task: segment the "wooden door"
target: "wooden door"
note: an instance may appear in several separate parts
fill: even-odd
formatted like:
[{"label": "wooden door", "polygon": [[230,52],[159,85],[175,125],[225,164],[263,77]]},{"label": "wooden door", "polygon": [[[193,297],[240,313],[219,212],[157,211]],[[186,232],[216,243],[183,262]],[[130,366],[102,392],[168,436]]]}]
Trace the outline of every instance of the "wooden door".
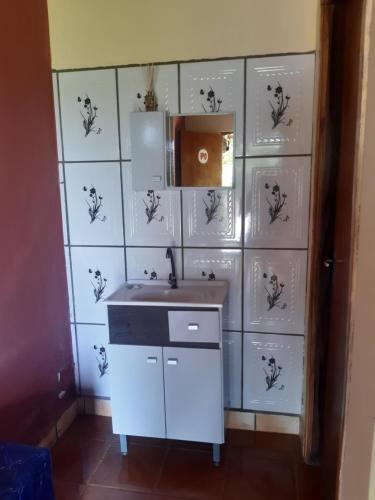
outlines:
[{"label": "wooden door", "polygon": [[181,130],[181,174],[182,186],[191,186],[214,187],[221,186],[222,182],[222,143],[223,145],[222,135],[218,133],[205,133]]},{"label": "wooden door", "polygon": [[354,210],[354,188],[356,180],[356,154],[362,61],[364,0],[321,0],[321,19],[320,61],[321,67],[316,150],[314,229],[312,240],[312,266],[307,371],[306,416],[304,439],[304,454],[307,461],[321,463],[324,476],[322,497],[331,500],[336,499],[343,429],[350,320],[350,298],[352,281],[352,262],[356,217]]}]

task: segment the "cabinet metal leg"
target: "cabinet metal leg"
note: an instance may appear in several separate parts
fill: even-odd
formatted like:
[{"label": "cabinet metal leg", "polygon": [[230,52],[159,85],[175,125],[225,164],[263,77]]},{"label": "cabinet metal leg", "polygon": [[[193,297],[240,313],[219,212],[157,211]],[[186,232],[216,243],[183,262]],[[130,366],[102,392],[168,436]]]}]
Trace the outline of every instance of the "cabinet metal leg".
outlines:
[{"label": "cabinet metal leg", "polygon": [[122,455],[127,455],[128,451],[127,442],[127,436],[125,435],[120,435],[120,450]]},{"label": "cabinet metal leg", "polygon": [[220,464],[220,444],[213,443],[212,446],[212,453],[213,463],[215,466],[219,466]]}]

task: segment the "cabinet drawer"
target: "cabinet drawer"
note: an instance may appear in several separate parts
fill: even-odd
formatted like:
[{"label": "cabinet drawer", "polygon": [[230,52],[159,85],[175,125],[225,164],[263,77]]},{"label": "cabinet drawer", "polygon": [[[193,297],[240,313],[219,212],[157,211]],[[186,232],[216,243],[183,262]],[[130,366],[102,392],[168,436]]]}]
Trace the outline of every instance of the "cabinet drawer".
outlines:
[{"label": "cabinet drawer", "polygon": [[168,311],[169,333],[169,340],[175,342],[194,342],[219,343],[220,341],[219,315],[217,311]]}]

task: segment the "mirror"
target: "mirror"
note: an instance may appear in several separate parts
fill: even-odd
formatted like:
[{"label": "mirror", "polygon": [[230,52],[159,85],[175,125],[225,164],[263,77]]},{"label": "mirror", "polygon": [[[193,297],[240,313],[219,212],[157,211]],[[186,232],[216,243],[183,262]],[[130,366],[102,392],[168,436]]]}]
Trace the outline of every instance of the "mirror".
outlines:
[{"label": "mirror", "polygon": [[233,187],[234,151],[234,113],[205,113],[204,114],[176,115],[169,117],[170,156],[168,182],[168,187]]}]

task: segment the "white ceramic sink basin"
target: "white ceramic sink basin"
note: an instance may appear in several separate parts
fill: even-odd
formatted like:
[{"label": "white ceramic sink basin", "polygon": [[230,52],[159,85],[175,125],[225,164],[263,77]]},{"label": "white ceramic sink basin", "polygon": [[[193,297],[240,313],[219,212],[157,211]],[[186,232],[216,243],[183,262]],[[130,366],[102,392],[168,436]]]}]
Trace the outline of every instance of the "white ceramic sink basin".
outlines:
[{"label": "white ceramic sink basin", "polygon": [[172,289],[167,281],[158,280],[154,281],[128,281],[119,289],[106,299],[106,302],[112,304],[169,306],[167,305],[190,307],[223,307],[227,293],[228,285],[226,281],[200,281],[184,280],[178,281],[178,289]]}]

